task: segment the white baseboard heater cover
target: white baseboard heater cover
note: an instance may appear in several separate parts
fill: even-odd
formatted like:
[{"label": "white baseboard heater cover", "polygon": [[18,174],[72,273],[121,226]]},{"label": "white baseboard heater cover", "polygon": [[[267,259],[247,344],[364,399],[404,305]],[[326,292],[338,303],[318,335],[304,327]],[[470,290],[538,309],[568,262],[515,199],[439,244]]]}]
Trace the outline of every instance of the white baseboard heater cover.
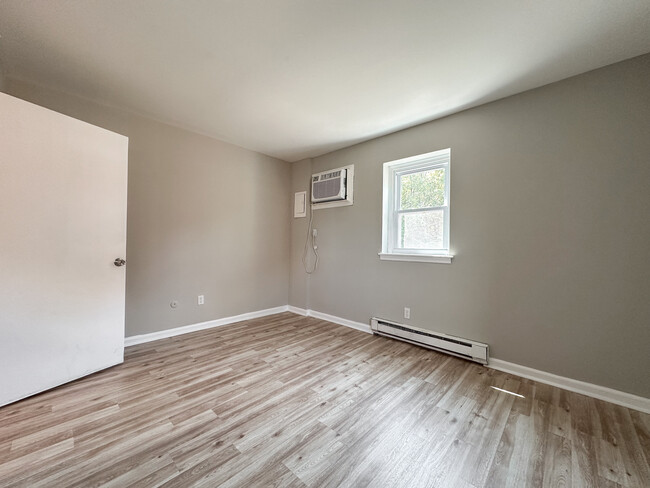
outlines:
[{"label": "white baseboard heater cover", "polygon": [[437,351],[442,352],[487,365],[489,354],[489,346],[485,344],[449,335],[393,322],[379,318],[373,317],[370,323],[373,334],[397,339]]}]

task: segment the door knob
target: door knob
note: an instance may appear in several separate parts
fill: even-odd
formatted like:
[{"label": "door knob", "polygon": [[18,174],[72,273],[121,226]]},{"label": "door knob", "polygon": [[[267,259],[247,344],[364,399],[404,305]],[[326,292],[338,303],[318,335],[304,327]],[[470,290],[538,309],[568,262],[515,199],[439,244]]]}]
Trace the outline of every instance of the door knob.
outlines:
[{"label": "door knob", "polygon": [[114,260],[114,264],[116,267],[120,267],[125,265],[126,263],[127,262],[123,259],[121,258],[117,258]]}]

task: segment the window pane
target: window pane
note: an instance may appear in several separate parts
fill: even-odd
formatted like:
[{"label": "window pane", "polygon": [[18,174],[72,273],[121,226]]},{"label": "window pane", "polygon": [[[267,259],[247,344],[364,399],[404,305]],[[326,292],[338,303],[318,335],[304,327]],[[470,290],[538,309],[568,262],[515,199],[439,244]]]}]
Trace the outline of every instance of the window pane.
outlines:
[{"label": "window pane", "polygon": [[444,210],[433,210],[424,212],[413,212],[399,215],[398,248],[423,249],[443,249]]},{"label": "window pane", "polygon": [[400,209],[411,209],[442,206],[446,203],[444,202],[445,192],[445,168],[438,168],[438,169],[409,174],[400,176]]}]

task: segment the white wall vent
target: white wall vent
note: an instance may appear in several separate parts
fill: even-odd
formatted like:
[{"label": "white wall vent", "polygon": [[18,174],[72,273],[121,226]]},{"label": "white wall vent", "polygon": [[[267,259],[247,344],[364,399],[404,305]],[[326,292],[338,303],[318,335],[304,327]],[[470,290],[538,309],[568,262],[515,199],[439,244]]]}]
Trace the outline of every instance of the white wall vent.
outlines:
[{"label": "white wall vent", "polygon": [[313,209],[353,204],[353,193],[354,165],[338,168],[319,173],[313,174],[311,178],[311,201]]},{"label": "white wall vent", "polygon": [[441,333],[431,331],[393,322],[378,318],[373,317],[370,324],[373,333],[375,334],[397,339],[431,349],[449,354],[486,365],[488,364],[489,349],[487,344],[477,342]]}]

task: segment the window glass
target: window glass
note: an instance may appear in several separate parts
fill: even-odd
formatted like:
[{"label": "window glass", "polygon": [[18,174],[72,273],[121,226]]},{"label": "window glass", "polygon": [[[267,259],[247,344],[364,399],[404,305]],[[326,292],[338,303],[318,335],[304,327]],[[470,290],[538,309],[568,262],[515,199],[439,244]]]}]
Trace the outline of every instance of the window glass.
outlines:
[{"label": "window glass", "polygon": [[439,168],[432,170],[406,174],[400,176],[400,209],[411,209],[443,206],[445,198],[445,168]]},{"label": "window glass", "polygon": [[442,262],[450,263],[453,256],[449,255],[450,237],[450,148],[383,163],[383,172],[382,251],[379,256],[383,259],[413,261]]},{"label": "window glass", "polygon": [[423,212],[412,212],[400,214],[399,223],[398,247],[410,249],[443,249],[444,220],[444,210],[433,210]]}]

